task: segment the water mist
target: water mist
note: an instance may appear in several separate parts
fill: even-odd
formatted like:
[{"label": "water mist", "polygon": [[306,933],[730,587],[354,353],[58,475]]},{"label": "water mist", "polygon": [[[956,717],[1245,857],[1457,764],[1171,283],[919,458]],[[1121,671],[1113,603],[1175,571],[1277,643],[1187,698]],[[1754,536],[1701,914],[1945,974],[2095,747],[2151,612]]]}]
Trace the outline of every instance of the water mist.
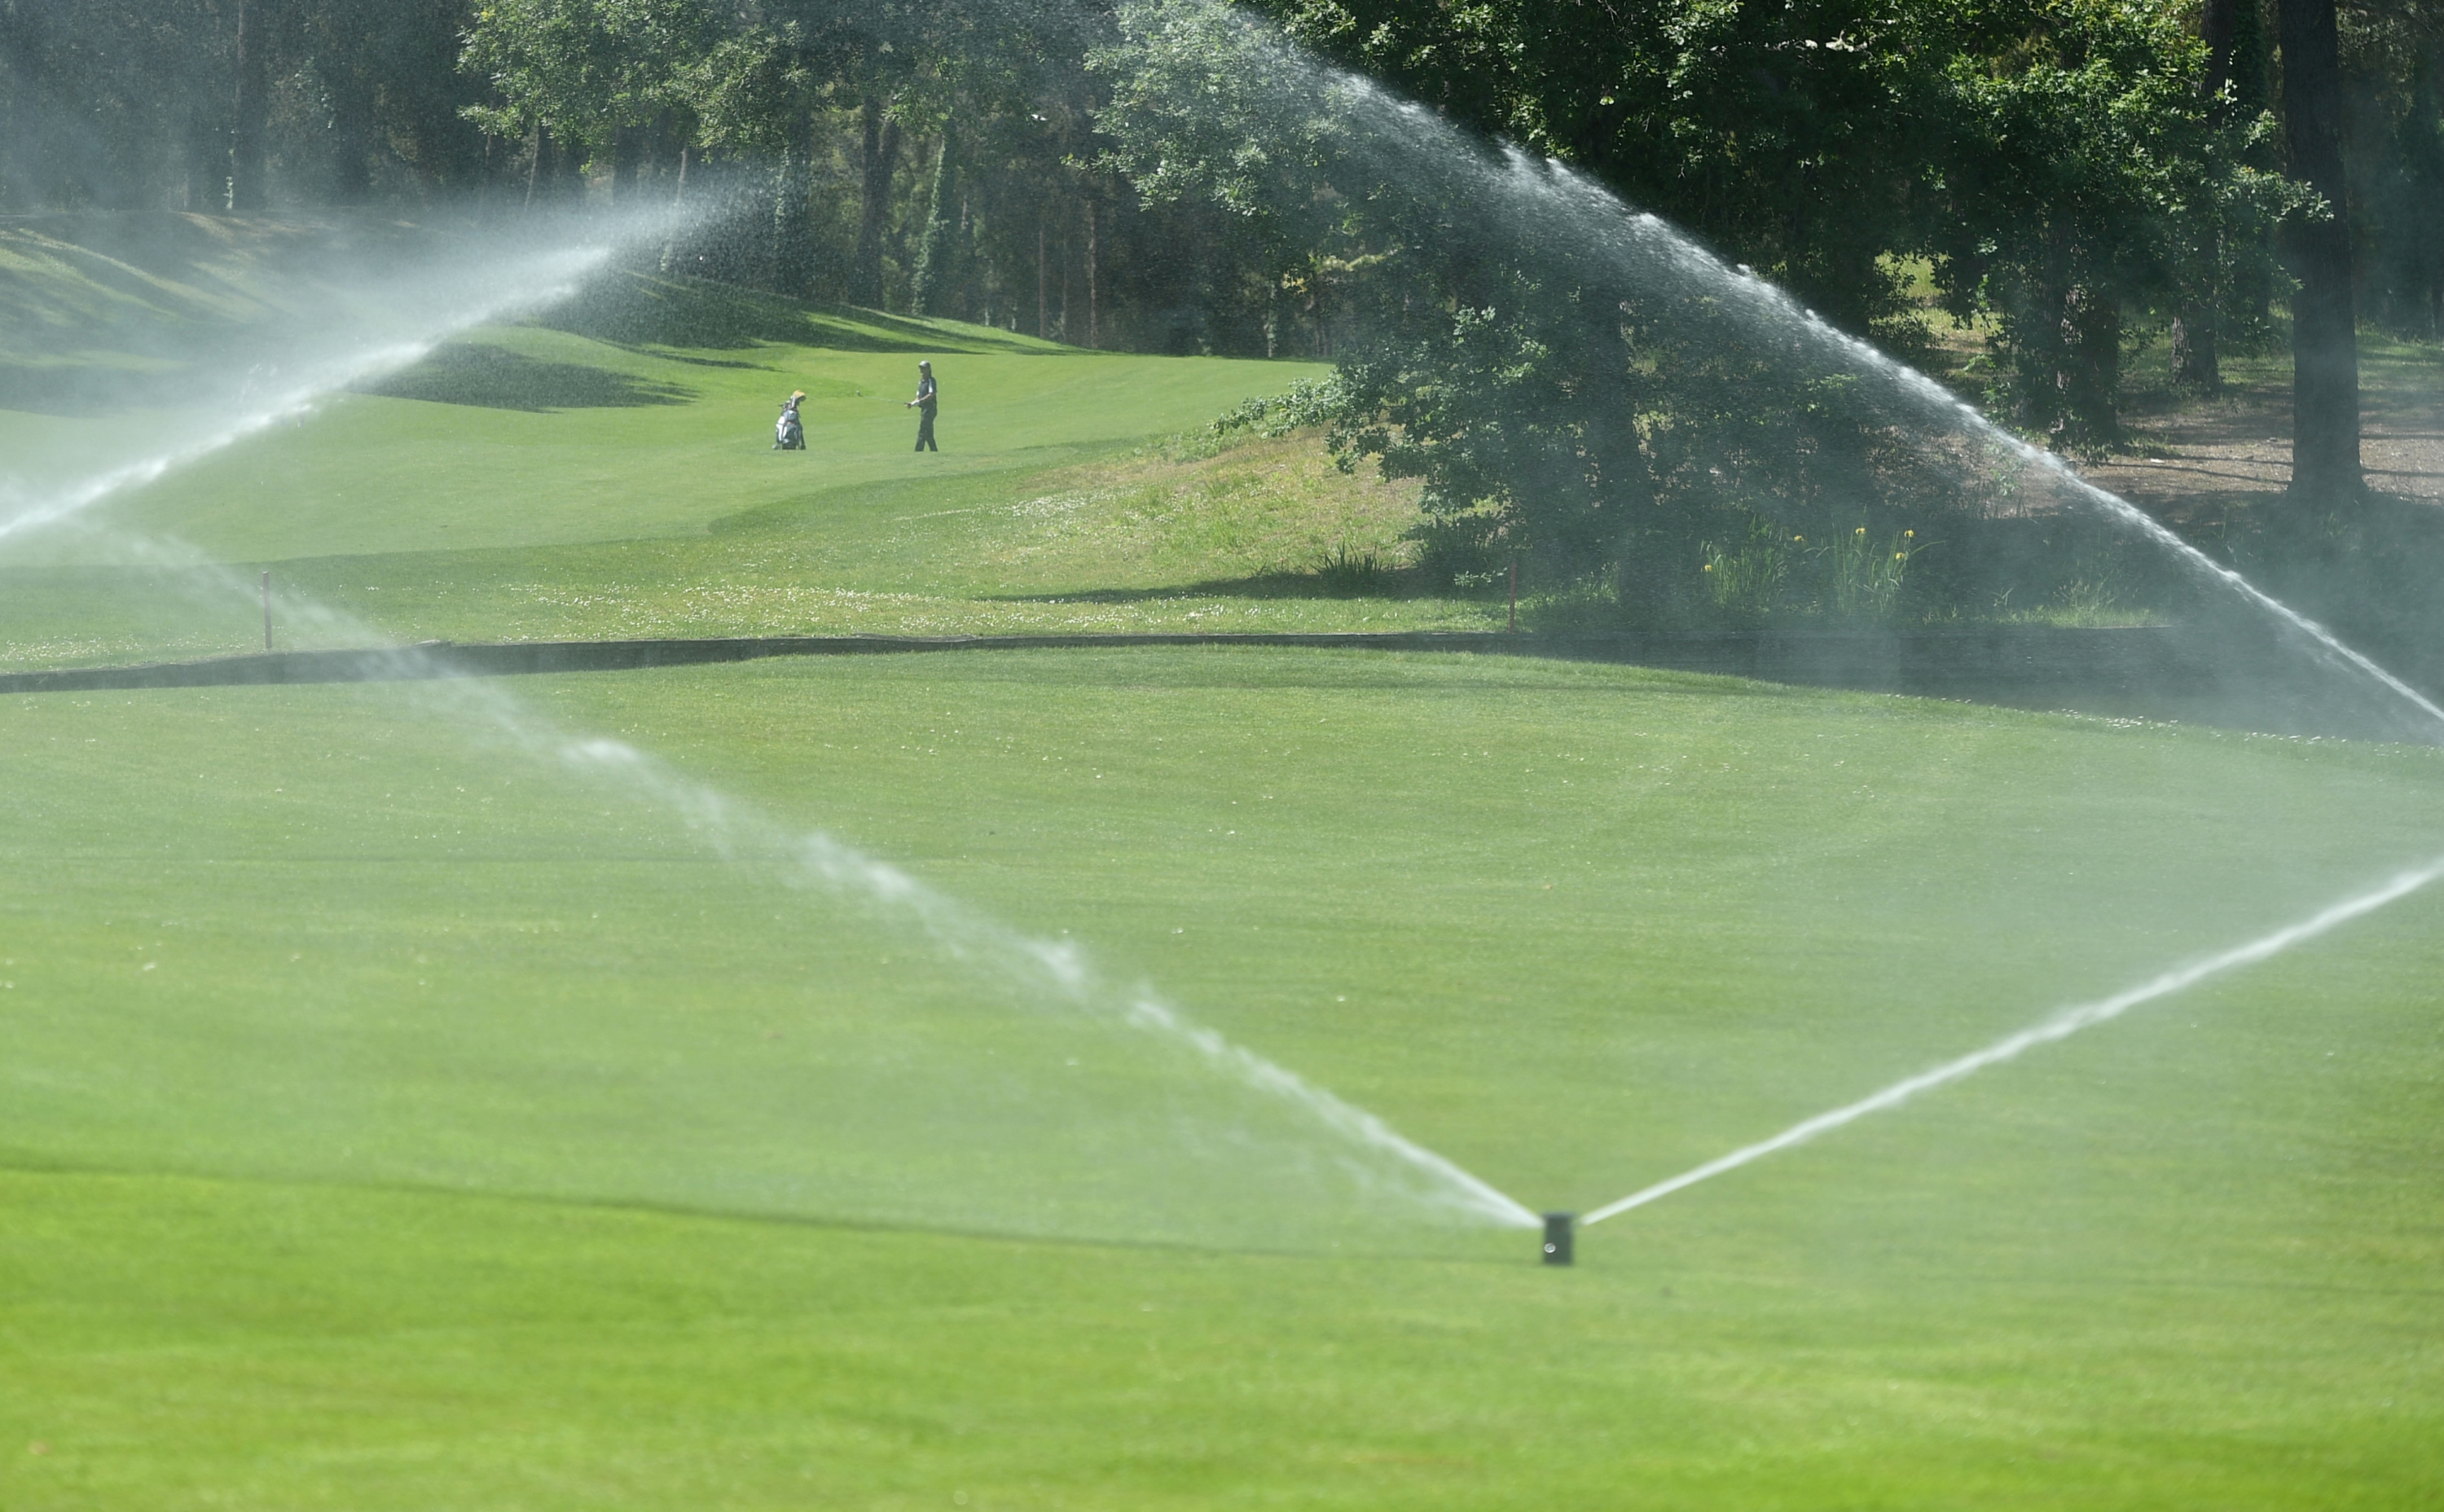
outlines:
[{"label": "water mist", "polygon": [[[1071,946],[1021,933],[822,831],[792,829],[620,741],[565,732],[490,684],[421,682],[405,686],[477,737],[671,816],[714,856],[788,887],[851,898],[919,931],[936,950],[1040,1008],[1157,1042],[1194,1074],[1227,1082],[1289,1116],[1354,1188],[1410,1216],[1542,1230],[1546,1262],[1570,1263],[1573,1231],[1786,1149],[2218,974],[2253,965],[2415,892],[2444,874],[2444,859],[2412,871],[2290,926],[2107,999],[2064,1009],[2027,1030],[1583,1215],[1540,1214],[1368,1114],[1199,1024],[1152,992],[1109,983]],[[2190,546],[2127,502],[2079,478],[2064,462],[2000,431],[1930,379],[1801,309],[1785,294],[1561,166],[1514,152],[1491,157],[1429,113],[1242,28],[1242,73],[1270,80],[1295,119],[1240,123],[1282,135],[1329,115],[1379,184],[1425,186],[1451,208],[1456,232],[1550,260],[1556,274],[1665,292],[1798,362],[1870,384],[1893,425],[1935,452],[1980,459],[2009,476],[2017,509],[2036,489],[2153,543],[2203,582],[2249,606],[2319,660],[2416,712],[2431,737],[2444,733],[2444,710],[2318,626]],[[0,546],[312,409],[324,396],[413,362],[455,332],[561,298],[609,255],[609,237],[436,268],[419,284],[393,291],[382,320],[302,349],[280,375],[125,459],[63,483],[0,480]],[[254,582],[228,574],[230,592],[251,602]]]}]

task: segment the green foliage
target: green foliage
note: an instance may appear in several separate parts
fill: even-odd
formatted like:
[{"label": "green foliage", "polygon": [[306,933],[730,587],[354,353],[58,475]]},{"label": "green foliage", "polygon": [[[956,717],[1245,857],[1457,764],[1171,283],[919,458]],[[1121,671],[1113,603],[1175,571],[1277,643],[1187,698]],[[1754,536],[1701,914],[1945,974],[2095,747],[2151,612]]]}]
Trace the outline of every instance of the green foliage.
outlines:
[{"label": "green foliage", "polygon": [[646,124],[661,112],[688,102],[690,83],[722,38],[722,16],[711,0],[487,0],[468,33],[461,65],[487,79],[499,103],[469,106],[463,114],[497,137],[518,137],[538,123],[562,138],[605,152],[619,128]]},{"label": "green foliage", "polygon": [[1382,592],[1389,582],[1390,570],[1375,552],[1356,549],[1344,542],[1322,554],[1316,566],[1316,574],[1325,592],[1343,597],[1357,597]]},{"label": "green foliage", "polygon": [[1228,437],[1243,431],[1270,437],[1286,436],[1295,431],[1325,426],[1345,408],[1346,402],[1338,378],[1302,379],[1281,394],[1254,396],[1235,406],[1213,422],[1211,429],[1215,437]]},{"label": "green foliage", "polygon": [[1710,542],[1701,546],[1703,581],[1712,605],[1725,622],[1742,627],[1790,616],[1812,617],[1843,626],[1884,625],[1897,617],[1912,560],[1924,548],[1910,528],[1874,539],[1864,525],[1811,542],[1805,535],[1787,535],[1768,521],[1751,521],[1748,533],[1729,548]]},{"label": "green foliage", "polygon": [[249,13],[266,84],[264,129],[271,176],[289,203],[353,204],[371,196],[416,199],[436,187],[472,184],[483,172],[483,139],[458,114],[475,87],[454,65],[470,7],[455,0],[0,0],[0,214],[87,210],[224,212],[231,186],[238,13]]},{"label": "green foliage", "polygon": [[[1860,520],[1878,542],[1947,516],[1977,516],[2018,485],[1973,443],[1940,434],[1849,359],[1816,347],[1765,292],[1732,290],[1591,197],[1579,179],[1479,147],[1356,83],[1309,70],[1253,20],[1191,0],[1140,0],[1120,9],[1122,39],[1095,60],[1113,80],[1112,161],[1152,197],[1200,195],[1246,221],[1268,246],[1301,249],[1324,293],[1340,382],[1307,406],[1344,462],[1371,457],[1388,477],[1416,479],[1435,531],[1428,562],[1523,558],[1546,581],[1613,575],[1623,613],[1641,622],[1685,622],[1755,600],[1754,584],[1705,586],[1705,543],[1744,540],[1753,522],[1826,543],[1815,611],[1848,619],[1894,613],[1901,574],[1840,559]],[[1495,7],[1449,21],[1477,41],[1515,23],[1520,40],[1493,77],[1441,96],[1600,169],[1612,187],[1677,209],[1813,296],[1818,270],[1851,292],[1828,312],[1895,336],[1883,298],[1894,250],[1930,250],[1955,317],[1993,319],[2007,400],[2024,425],[2064,447],[2093,448],[2117,438],[2120,351],[2136,333],[2202,301],[2245,332],[2251,289],[2270,281],[2267,231],[2301,196],[2253,165],[2268,126],[2199,93],[2200,52],[2167,8],[2048,2],[1972,15],[1919,7],[1879,22],[1833,9],[1768,20],[1757,8],[1693,8],[1673,23],[1676,52],[1640,18],[1588,41],[1573,63],[1527,15]],[[1369,28],[1366,12],[1304,9],[1291,19],[1415,73],[1495,55],[1465,45],[1392,47],[1404,28],[1442,25],[1414,9]],[[1760,105],[1745,136],[1716,114],[1744,87],[1741,59],[1765,68],[1764,89],[1814,101]],[[1583,83],[1613,114],[1600,139],[1561,130]],[[1704,177],[1711,198],[1648,176],[1658,162]],[[2002,589],[1947,574],[1929,590],[1984,598]],[[1759,141],[1779,140],[1811,166],[1772,170]]]},{"label": "green foliage", "polygon": [[1830,618],[1848,623],[1878,623],[1891,618],[1916,547],[1914,529],[1898,532],[1879,542],[1871,540],[1867,526],[1860,526],[1847,534],[1837,534],[1816,550],[1823,584],[1818,605]]},{"label": "green foliage", "polygon": [[1781,605],[1791,564],[1791,546],[1802,544],[1801,538],[1786,537],[1780,529],[1765,522],[1753,522],[1747,537],[1729,548],[1708,542],[1702,547],[1705,587],[1717,612],[1731,624],[1746,627],[1762,621]]},{"label": "green foliage", "polygon": [[2433,0],[2408,0],[2380,8],[2349,8],[2341,12],[2344,68],[2349,84],[2343,120],[2352,229],[2359,247],[2363,315],[2400,334],[2433,340],[2444,336],[2444,5]]},{"label": "green foliage", "polygon": [[2099,452],[2121,441],[2118,406],[2121,353],[2140,327],[2189,308],[2209,310],[2243,340],[2264,318],[2252,296],[2277,279],[2270,241],[2275,223],[2304,207],[2304,192],[2258,167],[2273,127],[2269,117],[2234,117],[2198,88],[2204,52],[2173,8],[2076,0],[2042,12],[2047,25],[2028,36],[1999,39],[1949,64],[1951,138],[1942,161],[1942,217],[1929,230],[1938,283],[1955,318],[1994,317],[2001,375],[1993,398],[2025,430],[2066,450]]}]

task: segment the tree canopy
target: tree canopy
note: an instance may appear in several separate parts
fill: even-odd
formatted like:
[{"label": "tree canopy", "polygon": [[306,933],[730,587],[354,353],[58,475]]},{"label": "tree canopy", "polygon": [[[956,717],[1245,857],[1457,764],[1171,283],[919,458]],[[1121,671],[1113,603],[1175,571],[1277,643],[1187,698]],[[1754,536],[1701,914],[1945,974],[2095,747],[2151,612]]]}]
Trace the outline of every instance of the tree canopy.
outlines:
[{"label": "tree canopy", "polygon": [[[2287,308],[2304,342],[2303,412],[2353,427],[2348,371],[2332,366],[2355,314],[2432,338],[2444,323],[2444,6],[2435,1],[2128,0],[0,0],[0,209],[466,204],[494,215],[547,204],[716,195],[741,212],[661,250],[662,267],[799,295],[965,317],[1096,345],[1332,357],[1339,382],[1298,402],[1351,455],[1425,478],[1437,530],[1583,562],[1612,560],[1631,539],[1686,559],[1712,529],[1673,501],[1766,490],[1821,498],[1843,470],[1896,466],[1841,394],[1783,381],[1771,361],[1518,219],[1489,226],[1467,161],[1552,160],[1556,194],[1593,185],[1676,224],[1839,325],[1906,358],[1928,351],[1932,307],[1981,333],[1988,354],[1954,378],[2021,433],[2071,451],[2119,442],[2123,360],[2138,341],[2169,335],[2184,380],[2212,388],[2220,353],[2270,341]],[[1448,172],[1383,156],[1416,110],[1454,135]],[[2328,478],[2356,485],[2355,446]]]}]

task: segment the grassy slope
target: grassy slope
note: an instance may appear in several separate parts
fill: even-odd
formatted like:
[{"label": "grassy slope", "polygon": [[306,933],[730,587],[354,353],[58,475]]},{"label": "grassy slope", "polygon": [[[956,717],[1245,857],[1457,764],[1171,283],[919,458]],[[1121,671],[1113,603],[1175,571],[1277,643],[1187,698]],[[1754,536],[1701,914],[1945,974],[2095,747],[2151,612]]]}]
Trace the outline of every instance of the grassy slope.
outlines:
[{"label": "grassy slope", "polygon": [[[2417,1504],[2438,1486],[2435,1146],[2437,902],[2418,898],[2299,954],[1588,1235],[1578,1272],[1542,1272],[1518,1236],[1412,1243],[1374,1261],[1012,1242],[938,1232],[1014,1183],[1067,1191],[1084,1168],[1026,1147],[1025,1119],[1060,1125],[1058,1071],[1009,1072],[1044,1022],[965,1017],[833,908],[776,903],[656,821],[465,749],[411,691],[320,689],[10,701],[7,1024],[0,1433],[47,1451],[0,1459],[7,1505],[874,1505],[1421,1504],[1904,1505]],[[2432,754],[2142,728],[1564,666],[1286,654],[1146,654],[760,666],[524,685],[570,727],[616,730],[798,821],[823,821],[1035,931],[1068,929],[1242,1040],[1353,1096],[1530,1200],[1586,1207],[2037,1015],[2309,910],[2444,832]],[[939,1016],[935,1061],[853,1109],[855,1159],[899,1150],[904,1190],[792,1197],[731,1178],[829,1130],[824,1096],[772,1097],[893,1017]],[[397,1189],[398,1182],[841,1217],[913,1203],[915,1230],[868,1231]],[[1121,1067],[1090,1100],[1157,1150],[1172,1088]],[[945,1116],[999,1061],[1018,1125]],[[1158,1199],[1161,1165],[1100,1174]]]},{"label": "grassy slope", "polygon": [[[1324,1220],[1261,1168],[1172,1163],[1205,1095],[1154,1060],[996,1002],[888,928],[714,864],[670,822],[466,739],[422,690],[250,690],[8,700],[0,730],[0,1506],[1154,1505],[2418,1506],[2442,1485],[2436,1267],[2437,901],[2418,897],[2290,957],[1586,1235],[1578,1271],[1536,1268],[1517,1234],[1378,1236],[1362,1261],[1298,1247]],[[519,685],[571,728],[615,731],[799,823],[823,823],[1037,932],[1073,931],[1111,965],[1540,1204],[1595,1204],[2035,1017],[2302,913],[2433,845],[2444,793],[2431,754],[2136,728],[1554,665],[1281,654],[1098,654],[741,667]],[[128,517],[351,602],[391,634],[460,636],[1089,623],[1483,614],[1474,605],[1319,599],[1278,577],[1329,544],[1384,543],[1404,508],[1275,447],[1194,462],[1138,451],[1286,370],[1048,355],[971,331],[740,305],[686,349],[632,307],[489,337],[416,378],[483,404],[364,396],[132,501]],[[9,578],[0,636],[19,662],[245,646],[249,605],[104,568]],[[925,342],[948,350],[944,457],[908,457],[898,388]],[[1177,1247],[977,1237],[963,1227],[1124,1236],[1194,1225],[1210,1199],[1251,1243]],[[781,387],[816,392],[814,454],[761,450]],[[101,422],[45,414],[6,432],[88,446]]]},{"label": "grassy slope", "polygon": [[[1256,443],[1212,457],[1170,444],[1240,400],[1320,371],[1308,364],[1094,355],[974,326],[796,307],[687,282],[624,277],[543,326],[484,330],[366,393],[338,398],[309,426],[275,429],[94,510],[89,522],[186,543],[203,560],[235,565],[235,585],[211,574],[130,567],[120,543],[73,530],[13,544],[0,574],[0,660],[40,665],[243,651],[260,633],[242,600],[257,565],[298,594],[354,617],[355,627],[284,616],[288,645],[363,639],[1200,627],[1219,616],[1237,628],[1480,627],[1494,611],[1483,601],[1331,593],[1316,575],[1327,556],[1391,561],[1413,512],[1414,489],[1336,473],[1311,444]],[[18,452],[32,488],[122,457],[144,423],[105,407],[92,414],[0,414],[0,438]],[[935,357],[945,396],[941,454],[912,454],[913,416],[902,406],[918,355]],[[808,452],[769,451],[770,415],[790,388],[807,390]],[[209,360],[192,360],[178,392],[211,394],[223,385]],[[25,271],[0,263],[0,288],[25,282]]]},{"label": "grassy slope", "polygon": [[[1311,443],[1254,442],[1213,457],[1149,445],[1307,371],[1295,365],[1117,357],[972,354],[943,359],[946,453],[920,457],[901,449],[914,425],[898,397],[909,356],[762,346],[718,358],[627,350],[562,332],[515,329],[457,349],[439,378],[411,375],[403,389],[515,383],[535,398],[611,374],[676,401],[527,410],[353,395],[310,426],[264,435],[100,513],[102,522],[192,542],[208,560],[271,566],[276,582],[355,618],[380,637],[476,639],[694,635],[1196,627],[1219,616],[1237,628],[1482,627],[1496,609],[1470,599],[1340,596],[1315,577],[1327,554],[1390,561],[1414,512],[1414,490],[1336,472]],[[16,554],[0,604],[0,656],[27,666],[242,650],[256,632],[242,594],[205,576],[109,566],[113,544],[70,536]],[[769,452],[766,417],[787,387],[809,389],[810,452]],[[286,644],[329,643],[368,634],[289,616]],[[568,372],[479,374],[488,354],[520,354]]]}]

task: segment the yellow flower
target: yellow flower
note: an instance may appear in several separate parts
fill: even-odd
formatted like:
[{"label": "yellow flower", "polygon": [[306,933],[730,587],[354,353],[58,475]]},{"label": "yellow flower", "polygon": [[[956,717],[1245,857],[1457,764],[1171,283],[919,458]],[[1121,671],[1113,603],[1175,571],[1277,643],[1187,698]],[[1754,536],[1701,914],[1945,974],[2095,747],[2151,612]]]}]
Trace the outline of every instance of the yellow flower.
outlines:
[{"label": "yellow flower", "polygon": [[1805,537],[1796,535],[1792,539],[1795,544],[1805,544]]},{"label": "yellow flower", "polygon": [[1905,530],[1903,534],[1905,539],[1914,538],[1914,529],[1909,530]]},{"label": "yellow flower", "polygon": [[1906,554],[1899,552],[1895,552],[1893,561],[1901,562],[1906,562]]},{"label": "yellow flower", "polygon": [[1710,562],[1703,565],[1702,570],[1710,573],[1713,569],[1713,564]]},{"label": "yellow flower", "polygon": [[1862,536],[1866,534],[1866,529],[1863,526],[1860,527],[1857,527],[1854,533]]}]

